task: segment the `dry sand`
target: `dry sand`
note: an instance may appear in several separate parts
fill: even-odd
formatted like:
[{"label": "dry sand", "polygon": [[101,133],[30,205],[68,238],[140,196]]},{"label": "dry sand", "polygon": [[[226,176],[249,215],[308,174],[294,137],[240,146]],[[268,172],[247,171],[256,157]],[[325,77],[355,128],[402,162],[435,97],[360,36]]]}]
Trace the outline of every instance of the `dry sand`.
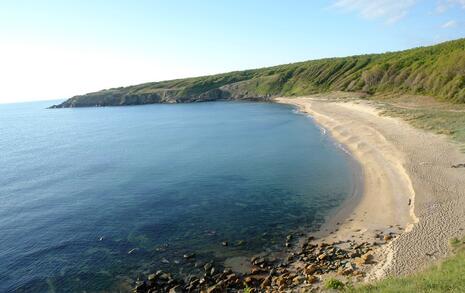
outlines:
[{"label": "dry sand", "polygon": [[348,102],[335,102],[312,98],[277,98],[277,102],[295,105],[312,116],[315,121],[328,130],[334,139],[345,147],[358,162],[362,177],[362,183],[359,187],[359,194],[348,199],[345,204],[330,217],[322,230],[328,238],[341,240],[350,238],[372,240],[376,231],[395,232],[400,235],[383,247],[382,251],[378,253],[380,261],[370,272],[367,279],[377,279],[388,275],[392,276],[408,274],[416,271],[447,255],[449,251],[448,242],[451,238],[465,235],[465,168],[450,168],[454,164],[465,163],[465,157],[453,143],[449,142],[447,138],[416,129],[399,119],[379,115],[375,107],[366,101]]}]

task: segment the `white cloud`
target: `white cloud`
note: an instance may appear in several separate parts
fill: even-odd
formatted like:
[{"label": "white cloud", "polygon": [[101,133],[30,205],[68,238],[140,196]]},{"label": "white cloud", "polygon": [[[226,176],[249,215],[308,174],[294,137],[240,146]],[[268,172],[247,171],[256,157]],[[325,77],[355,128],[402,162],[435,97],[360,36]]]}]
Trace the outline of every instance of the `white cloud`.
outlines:
[{"label": "white cloud", "polygon": [[[333,7],[344,10],[349,11],[355,12],[359,14],[363,17],[369,19],[384,19],[388,23],[395,23],[406,15],[411,7],[418,1],[416,0],[405,0],[401,1],[383,0],[336,0],[333,5]],[[465,0],[459,0],[464,2]]]},{"label": "white cloud", "polygon": [[453,28],[457,26],[457,22],[454,20],[450,20],[441,25],[441,28],[447,29],[448,28]]}]

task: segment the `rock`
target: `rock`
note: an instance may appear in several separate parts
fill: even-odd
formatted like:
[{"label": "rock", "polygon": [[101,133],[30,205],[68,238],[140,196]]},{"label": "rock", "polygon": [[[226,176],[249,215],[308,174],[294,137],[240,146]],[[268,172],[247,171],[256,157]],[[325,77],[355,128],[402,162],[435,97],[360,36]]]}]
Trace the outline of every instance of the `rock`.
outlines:
[{"label": "rock", "polygon": [[384,235],[384,239],[383,237],[384,241],[388,241],[392,239],[392,236],[390,235]]},{"label": "rock", "polygon": [[183,291],[181,287],[182,286],[176,285],[178,286],[172,287],[169,291],[169,293],[182,293]]},{"label": "rock", "polygon": [[355,260],[354,258],[354,263],[359,267],[363,266],[365,264],[365,260],[364,260],[361,258],[356,258]]},{"label": "rock", "polygon": [[265,289],[265,288],[270,286],[271,284],[271,276],[267,276],[263,281],[260,286],[261,289]]},{"label": "rock", "polygon": [[238,241],[237,242],[237,246],[240,246],[245,245],[246,241],[244,240],[240,240]]},{"label": "rock", "polygon": [[306,279],[302,276],[297,276],[292,279],[292,283],[295,285],[300,285],[298,284],[304,283],[302,282]]},{"label": "rock", "polygon": [[366,262],[364,263],[367,263],[373,260],[373,258],[374,258],[372,254],[368,253],[365,254],[360,257]]},{"label": "rock", "polygon": [[200,279],[196,278],[197,277],[192,277],[189,281],[189,286],[195,287],[196,286],[200,283]]},{"label": "rock", "polygon": [[210,269],[214,266],[213,265],[210,261],[209,263],[206,263],[203,268],[204,268],[205,272],[206,271],[212,270]]},{"label": "rock", "polygon": [[212,286],[207,289],[207,293],[220,293],[222,292],[221,288],[217,285],[213,285],[215,286]]},{"label": "rock", "polygon": [[356,267],[353,263],[349,262],[347,262],[344,266],[344,268],[348,268],[355,269]]},{"label": "rock", "polygon": [[304,273],[307,275],[312,275],[316,272],[317,268],[317,266],[315,264],[311,264],[309,265],[304,269]]},{"label": "rock", "polygon": [[252,264],[260,266],[261,265],[265,263],[265,259],[263,258],[256,258]]},{"label": "rock", "polygon": [[223,241],[222,244],[222,246],[228,246],[228,242],[227,241]]},{"label": "rock", "polygon": [[252,277],[249,276],[245,278],[244,281],[245,283],[249,285],[253,283],[253,281],[254,281]]},{"label": "rock", "polygon": [[136,284],[135,289],[134,287],[135,292],[145,292],[147,290],[147,286],[146,282],[140,282]]},{"label": "rock", "polygon": [[310,275],[308,276],[307,277],[307,282],[311,284],[313,284],[317,282],[318,280],[318,278],[316,276]]},{"label": "rock", "polygon": [[171,279],[171,275],[168,273],[161,273],[163,274],[159,275],[159,278],[162,280],[167,280]]},{"label": "rock", "polygon": [[342,270],[341,273],[343,275],[347,276],[352,274],[354,270],[351,268],[346,268]]},{"label": "rock", "polygon": [[157,275],[155,274],[151,274],[149,275],[148,276],[148,280],[152,282],[156,280]]},{"label": "rock", "polygon": [[322,242],[318,244],[318,247],[321,248],[327,247],[329,244],[324,242]]},{"label": "rock", "polygon": [[231,274],[232,273],[232,269],[230,268],[225,268],[223,271],[224,274]]},{"label": "rock", "polygon": [[227,274],[226,279],[229,283],[230,282],[234,283],[238,278],[236,274],[233,273],[228,275]]},{"label": "rock", "polygon": [[252,267],[251,274],[258,274],[263,272],[263,270],[259,268],[254,267],[253,269]]},{"label": "rock", "polygon": [[185,254],[183,255],[184,259],[190,259],[195,257],[195,253],[187,253],[189,254]]},{"label": "rock", "polygon": [[321,253],[323,254],[318,255],[318,259],[321,261],[326,259],[328,256],[326,253]]},{"label": "rock", "polygon": [[169,260],[165,259],[167,258],[162,258],[161,262],[166,264],[170,263]]}]

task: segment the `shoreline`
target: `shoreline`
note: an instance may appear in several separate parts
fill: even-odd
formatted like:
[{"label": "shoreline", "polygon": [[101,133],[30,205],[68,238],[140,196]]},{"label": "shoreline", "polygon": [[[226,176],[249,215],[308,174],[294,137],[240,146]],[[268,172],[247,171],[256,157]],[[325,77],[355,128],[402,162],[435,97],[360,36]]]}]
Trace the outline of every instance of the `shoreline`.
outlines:
[{"label": "shoreline", "polygon": [[147,280],[136,282],[135,292],[148,292],[155,289],[169,290],[175,292],[198,290],[202,292],[240,292],[248,287],[259,291],[266,290],[292,293],[296,290],[324,290],[327,281],[336,278],[343,284],[352,284],[375,281],[388,276],[392,277],[414,273],[447,256],[450,252],[448,244],[450,238],[463,236],[465,227],[465,182],[461,169],[452,167],[465,161],[465,155],[445,137],[416,129],[399,119],[380,115],[374,104],[363,100],[336,101],[319,97],[277,98],[273,102],[291,105],[310,116],[347,154],[353,166],[354,188],[352,194],[326,216],[323,225],[315,232],[305,233],[292,233],[287,236],[283,251],[277,253],[263,252],[251,258],[241,260],[248,268],[241,272],[234,269],[231,263],[222,265],[209,262],[204,265],[205,273],[201,276],[180,280],[172,279],[170,275],[161,271],[149,275]]},{"label": "shoreline", "polygon": [[[403,166],[402,158],[396,149],[390,146],[386,150],[389,154],[376,151],[376,142],[370,139],[363,134],[354,134],[350,124],[346,125],[335,118],[313,108],[315,104],[329,102],[303,98],[277,98],[275,102],[293,105],[303,113],[307,115],[328,134],[336,143],[341,144],[343,151],[347,152],[354,164],[354,191],[341,204],[326,217],[324,223],[317,232],[312,234],[321,242],[354,241],[376,243],[376,234],[391,235],[401,234],[410,231],[418,220],[414,212],[414,200],[415,194],[408,176]],[[385,268],[391,264],[392,258],[391,245],[387,242],[372,250],[377,262],[376,265],[364,268],[366,275],[364,281],[380,279],[386,276]],[[387,144],[388,142],[383,138],[378,144]],[[385,213],[392,214],[386,218]],[[392,202],[393,197],[397,200]]]},{"label": "shoreline", "polygon": [[375,105],[367,101],[357,100],[348,102],[326,99],[318,97],[276,98],[276,102],[295,106],[308,115],[318,124],[324,128],[333,139],[344,146],[361,166],[363,185],[360,196],[352,203],[352,196],[330,215],[316,236],[321,237],[323,241],[353,239],[360,241],[372,241],[372,234],[382,231],[386,234],[394,230],[401,232],[390,242],[380,246],[373,251],[377,263],[367,269],[364,281],[378,280],[388,276],[398,276],[411,274],[420,270],[449,254],[448,242],[451,238],[463,236],[465,227],[465,193],[465,181],[460,173],[450,166],[465,161],[465,155],[445,137],[414,128],[399,118],[381,116]]}]

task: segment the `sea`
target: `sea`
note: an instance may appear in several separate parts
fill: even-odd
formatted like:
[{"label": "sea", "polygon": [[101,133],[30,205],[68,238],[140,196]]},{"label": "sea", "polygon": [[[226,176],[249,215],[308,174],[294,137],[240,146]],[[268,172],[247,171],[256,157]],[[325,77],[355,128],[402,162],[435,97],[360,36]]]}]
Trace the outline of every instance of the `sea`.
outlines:
[{"label": "sea", "polygon": [[137,280],[158,269],[183,277],[195,273],[200,263],[210,261],[223,268],[230,259],[241,257],[249,258],[256,254],[283,250],[287,234],[302,235],[318,229],[326,217],[351,195],[354,189],[353,161],[314,121],[291,106],[273,103],[241,102],[210,102],[186,104],[160,104],[137,106],[57,109],[46,109],[58,101],[0,104],[0,292],[128,292]]}]

